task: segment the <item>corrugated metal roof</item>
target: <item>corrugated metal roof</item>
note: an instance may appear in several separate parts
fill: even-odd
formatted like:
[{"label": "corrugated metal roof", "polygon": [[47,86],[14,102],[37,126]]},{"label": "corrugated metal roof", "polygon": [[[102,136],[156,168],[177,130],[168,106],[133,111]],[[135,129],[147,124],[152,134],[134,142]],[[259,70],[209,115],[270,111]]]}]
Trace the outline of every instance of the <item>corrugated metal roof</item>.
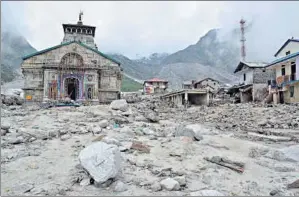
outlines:
[{"label": "corrugated metal roof", "polygon": [[299,52],[295,52],[297,53],[290,54],[284,57],[280,58],[276,60],[275,60],[266,66],[267,67],[271,66],[275,64],[280,63],[282,62],[298,56],[299,56]]},{"label": "corrugated metal roof", "polygon": [[299,42],[299,39],[288,39],[282,46],[275,54],[274,56],[276,57],[281,50],[290,42]]},{"label": "corrugated metal roof", "polygon": [[234,72],[235,73],[241,70],[242,70],[242,69],[244,65],[250,68],[263,68],[267,66],[268,64],[269,63],[261,62],[250,62],[240,61],[237,67]]},{"label": "corrugated metal roof", "polygon": [[74,43],[76,43],[90,50],[91,50],[96,53],[120,65],[121,63],[117,61],[105,54],[84,44],[80,42],[76,41],[72,41],[64,43],[63,43],[59,45],[54,46],[43,50],[39,51],[36,52],[23,57],[21,58],[24,60],[25,60],[31,57],[42,54],[47,52],[58,48],[64,46]]}]

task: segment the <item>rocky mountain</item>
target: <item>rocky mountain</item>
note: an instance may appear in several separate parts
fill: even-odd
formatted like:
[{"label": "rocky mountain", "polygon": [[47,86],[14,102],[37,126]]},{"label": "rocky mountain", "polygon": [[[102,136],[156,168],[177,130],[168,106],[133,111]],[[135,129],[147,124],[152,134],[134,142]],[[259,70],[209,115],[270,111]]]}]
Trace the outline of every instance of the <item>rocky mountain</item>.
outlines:
[{"label": "rocky mountain", "polygon": [[170,86],[174,89],[180,88],[183,81],[188,80],[199,80],[206,77],[212,77],[224,83],[228,83],[233,84],[237,79],[233,74],[233,70],[236,66],[240,57],[239,47],[237,43],[239,37],[238,36],[236,31],[225,32],[220,29],[212,29],[195,44],[172,54],[161,54],[155,53],[148,57],[141,58],[136,60],[132,60],[120,54],[111,54],[109,55],[121,62],[125,73],[130,76],[137,79],[143,80],[154,77],[166,79],[170,81]]},{"label": "rocky mountain", "polygon": [[36,51],[36,49],[32,47],[26,39],[22,36],[16,32],[8,30],[6,30],[1,32],[1,81],[4,82],[8,82],[13,80],[20,72],[20,65],[22,61],[22,56],[32,53]]}]

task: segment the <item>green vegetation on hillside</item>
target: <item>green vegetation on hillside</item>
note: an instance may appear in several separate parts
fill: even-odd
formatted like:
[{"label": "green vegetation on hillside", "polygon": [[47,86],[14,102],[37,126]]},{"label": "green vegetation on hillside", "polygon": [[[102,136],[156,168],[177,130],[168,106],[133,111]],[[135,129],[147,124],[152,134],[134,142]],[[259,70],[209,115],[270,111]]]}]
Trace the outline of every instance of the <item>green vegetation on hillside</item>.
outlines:
[{"label": "green vegetation on hillside", "polygon": [[131,79],[124,75],[123,74],[121,89],[122,92],[132,92],[137,91],[141,89],[142,89],[142,84],[139,83]]}]

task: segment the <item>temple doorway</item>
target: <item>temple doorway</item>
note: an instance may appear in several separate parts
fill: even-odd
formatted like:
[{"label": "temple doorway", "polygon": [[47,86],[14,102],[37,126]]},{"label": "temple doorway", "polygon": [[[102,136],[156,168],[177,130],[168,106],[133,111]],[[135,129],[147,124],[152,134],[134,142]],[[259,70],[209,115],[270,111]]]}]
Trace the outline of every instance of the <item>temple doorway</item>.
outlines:
[{"label": "temple doorway", "polygon": [[75,78],[67,78],[65,81],[65,90],[66,96],[70,98],[72,100],[77,100],[79,97],[79,80]]}]

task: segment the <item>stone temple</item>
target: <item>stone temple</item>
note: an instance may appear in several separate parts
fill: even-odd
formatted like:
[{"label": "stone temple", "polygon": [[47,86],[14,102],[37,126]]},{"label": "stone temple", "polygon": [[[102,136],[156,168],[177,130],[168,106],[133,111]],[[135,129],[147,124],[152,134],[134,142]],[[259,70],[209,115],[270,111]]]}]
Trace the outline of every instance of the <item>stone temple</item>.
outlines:
[{"label": "stone temple", "polygon": [[63,100],[67,98],[74,100],[77,102],[104,103],[110,102],[120,97],[120,92],[122,73],[120,63],[99,51],[94,41],[96,27],[83,24],[81,16],[84,13],[80,13],[78,24],[63,24],[64,38],[60,45],[54,46],[23,57],[22,70],[25,80],[23,89],[26,101],[40,102],[50,100]]}]

